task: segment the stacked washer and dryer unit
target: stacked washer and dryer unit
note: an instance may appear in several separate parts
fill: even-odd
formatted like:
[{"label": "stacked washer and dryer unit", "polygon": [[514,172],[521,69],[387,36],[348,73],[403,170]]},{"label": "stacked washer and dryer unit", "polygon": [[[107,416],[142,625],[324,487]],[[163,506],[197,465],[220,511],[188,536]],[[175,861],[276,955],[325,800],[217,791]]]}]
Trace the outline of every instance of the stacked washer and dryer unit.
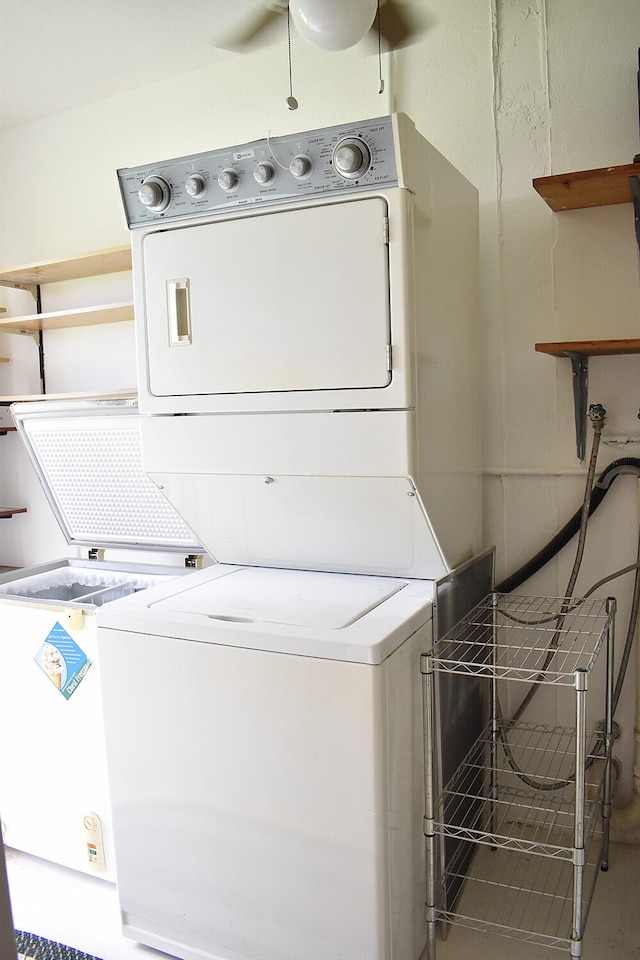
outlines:
[{"label": "stacked washer and dryer unit", "polygon": [[426,942],[423,750],[420,655],[430,645],[433,583],[478,549],[481,541],[477,310],[477,198],[475,189],[399,114],[118,171],[132,238],[144,469],[219,563],[99,610],[98,635],[119,892],[125,934],[186,960],[337,960],[405,960],[419,957]]}]

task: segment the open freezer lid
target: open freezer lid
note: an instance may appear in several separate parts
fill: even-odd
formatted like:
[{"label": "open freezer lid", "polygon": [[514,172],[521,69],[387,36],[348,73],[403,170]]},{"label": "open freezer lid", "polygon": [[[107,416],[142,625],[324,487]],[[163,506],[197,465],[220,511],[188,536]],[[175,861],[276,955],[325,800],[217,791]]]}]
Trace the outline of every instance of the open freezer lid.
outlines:
[{"label": "open freezer lid", "polygon": [[75,545],[150,550],[185,553],[203,553],[203,548],[192,531],[143,470],[138,407],[136,400],[50,401],[17,402],[10,407],[19,433],[59,524],[68,542]]}]

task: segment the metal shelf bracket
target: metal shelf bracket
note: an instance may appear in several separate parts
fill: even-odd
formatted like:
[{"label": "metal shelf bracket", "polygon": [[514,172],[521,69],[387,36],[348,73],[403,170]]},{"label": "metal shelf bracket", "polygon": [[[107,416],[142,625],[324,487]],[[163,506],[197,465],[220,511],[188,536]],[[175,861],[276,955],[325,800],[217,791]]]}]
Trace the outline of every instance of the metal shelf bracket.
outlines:
[{"label": "metal shelf bracket", "polygon": [[580,461],[584,461],[586,453],[587,421],[588,373],[588,357],[584,354],[573,351],[566,351],[566,356],[570,359],[572,368],[576,443],[577,456]]},{"label": "metal shelf bracket", "polygon": [[629,183],[632,196],[634,211],[635,234],[639,249],[640,249],[640,178],[634,175],[629,178]]}]

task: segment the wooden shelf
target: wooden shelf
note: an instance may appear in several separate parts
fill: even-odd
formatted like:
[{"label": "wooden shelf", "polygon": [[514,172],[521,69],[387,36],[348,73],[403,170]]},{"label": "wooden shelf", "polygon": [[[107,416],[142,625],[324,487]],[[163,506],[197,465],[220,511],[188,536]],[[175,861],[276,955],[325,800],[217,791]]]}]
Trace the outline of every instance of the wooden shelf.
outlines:
[{"label": "wooden shelf", "polygon": [[29,290],[37,285],[131,270],[131,247],[126,245],[85,254],[61,260],[41,262],[0,272],[0,285]]},{"label": "wooden shelf", "polygon": [[[0,272],[0,285],[29,291],[35,295],[37,287],[43,284],[107,274],[131,270],[131,250],[129,245],[106,249],[61,260],[41,262]],[[133,301],[116,303],[47,313],[39,313],[6,319],[0,323],[0,332],[33,334],[45,330],[133,320]]]},{"label": "wooden shelf", "polygon": [[133,301],[126,301],[121,303],[110,304],[46,313],[36,314],[12,318],[0,322],[0,332],[11,333],[31,333],[37,331],[125,321],[133,320]]},{"label": "wooden shelf", "polygon": [[546,202],[552,210],[558,212],[568,210],[632,202],[632,197],[629,181],[630,176],[640,176],[640,162],[625,165],[608,167],[538,178],[533,180],[533,187]]},{"label": "wooden shelf", "polygon": [[[533,179],[533,187],[553,211],[557,212],[630,202],[634,203],[637,241],[640,245],[640,193],[637,179],[630,183],[630,178],[640,178],[640,162]],[[621,339],[617,340],[602,340],[572,341],[535,344],[536,351],[556,357],[570,359],[572,365],[577,456],[580,460],[584,460],[586,448],[586,434],[588,367],[588,357],[640,354],[640,339]]]},{"label": "wooden shelf", "polygon": [[621,339],[617,340],[597,340],[539,343],[535,344],[535,351],[558,357],[569,357],[573,354],[579,354],[586,357],[599,356],[610,356],[640,353],[640,339]]},{"label": "wooden shelf", "polygon": [[[128,245],[94,252],[62,260],[43,262],[0,272],[0,286],[26,290],[34,296],[40,309],[40,301],[37,288],[44,284],[103,275],[131,270],[131,251]],[[0,332],[24,333],[36,336],[42,366],[43,360],[41,331],[46,330],[133,320],[133,305],[131,301],[75,309],[9,318],[0,323]],[[44,394],[0,397],[0,405],[5,406],[18,401],[127,398],[138,395],[135,389],[96,393]],[[0,520],[28,512],[26,507],[0,507]],[[0,427],[0,436],[15,430],[15,426]],[[5,308],[0,308],[0,313],[6,313]]]},{"label": "wooden shelf", "polygon": [[640,339],[619,339],[615,340],[596,340],[535,343],[535,351],[559,358],[568,358],[571,362],[573,378],[574,412],[576,436],[576,447],[578,459],[584,461],[586,451],[588,378],[588,358],[602,356],[620,356],[640,353]]}]

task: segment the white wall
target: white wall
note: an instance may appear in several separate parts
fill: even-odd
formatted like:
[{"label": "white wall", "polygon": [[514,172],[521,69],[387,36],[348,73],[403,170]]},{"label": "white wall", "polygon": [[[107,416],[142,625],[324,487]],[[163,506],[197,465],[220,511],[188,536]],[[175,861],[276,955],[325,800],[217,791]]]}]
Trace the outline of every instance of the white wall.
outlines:
[{"label": "white wall", "polygon": [[[402,110],[413,118],[421,132],[480,189],[481,218],[486,543],[496,543],[499,578],[533,554],[581,503],[585,467],[576,460],[569,362],[535,354],[536,341],[638,336],[640,317],[638,262],[631,204],[554,215],[531,188],[532,177],[629,162],[639,150],[636,83],[640,8],[635,0],[422,0],[428,27],[420,43],[385,59],[386,93],[377,94],[377,61],[360,49],[330,55],[294,42],[294,89],[301,109],[287,110],[288,72],[284,45],[220,65],[8,131],[2,145],[1,265],[53,258],[127,242],[117,194],[114,169],[256,138]],[[45,335],[49,391],[127,386],[133,383],[133,341],[129,324]],[[0,500],[28,503],[29,513],[0,525],[0,562],[24,564],[60,555],[65,551],[14,436],[1,441]],[[579,592],[608,572],[635,559],[638,518],[636,480],[620,479],[592,522]],[[590,366],[590,402],[602,402],[608,411],[607,434],[640,436],[638,379],[640,359],[632,357],[594,360]],[[3,334],[0,353],[15,358],[0,369],[0,393],[36,391],[34,343]],[[46,291],[45,309],[71,299],[118,298],[122,277]],[[573,545],[521,590],[553,594],[563,593],[573,558]],[[630,675],[621,717],[625,735],[620,750],[626,770],[623,793],[628,790],[633,720],[633,679]],[[602,591],[620,597],[620,647],[631,588],[629,576]],[[623,450],[603,444],[598,469],[622,454],[640,457],[640,443],[628,443]],[[14,313],[26,310],[15,295],[4,298]]]}]

